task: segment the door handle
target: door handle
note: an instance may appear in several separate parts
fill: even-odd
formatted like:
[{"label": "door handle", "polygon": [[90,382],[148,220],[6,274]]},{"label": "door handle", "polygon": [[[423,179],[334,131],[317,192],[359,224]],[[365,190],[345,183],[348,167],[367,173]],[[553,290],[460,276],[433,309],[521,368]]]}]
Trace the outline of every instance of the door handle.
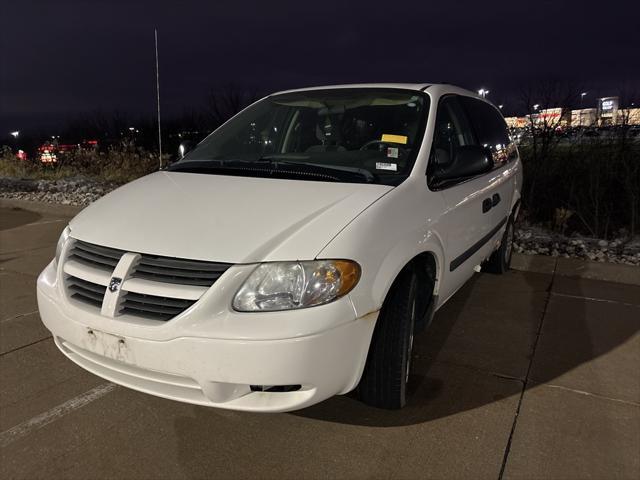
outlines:
[{"label": "door handle", "polygon": [[483,213],[487,213],[492,207],[493,206],[493,202],[491,198],[487,198],[483,200],[482,205],[482,211]]},{"label": "door handle", "polygon": [[499,194],[497,193],[492,196],[492,206],[496,206],[500,202],[501,198]]}]

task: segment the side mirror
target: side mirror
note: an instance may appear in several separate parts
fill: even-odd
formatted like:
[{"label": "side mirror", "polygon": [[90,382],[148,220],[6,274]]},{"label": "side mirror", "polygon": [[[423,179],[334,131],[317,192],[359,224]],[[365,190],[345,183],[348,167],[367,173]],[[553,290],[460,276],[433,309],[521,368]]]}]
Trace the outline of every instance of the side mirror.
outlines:
[{"label": "side mirror", "polygon": [[436,155],[435,160],[436,165],[433,174],[433,180],[438,183],[444,181],[464,178],[473,176],[488,172],[493,168],[493,160],[488,150],[482,146],[474,145],[469,145],[458,148],[453,159],[444,163],[442,161],[443,157],[448,161],[448,155]]}]

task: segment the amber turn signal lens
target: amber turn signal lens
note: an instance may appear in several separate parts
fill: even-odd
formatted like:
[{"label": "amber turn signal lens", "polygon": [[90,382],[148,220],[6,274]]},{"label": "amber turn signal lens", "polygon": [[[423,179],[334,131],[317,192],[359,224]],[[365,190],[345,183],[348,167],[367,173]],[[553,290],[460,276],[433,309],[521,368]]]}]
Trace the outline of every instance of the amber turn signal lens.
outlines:
[{"label": "amber turn signal lens", "polygon": [[355,286],[359,280],[361,272],[359,265],[355,262],[344,260],[335,260],[334,263],[336,269],[340,272],[341,284],[338,292],[338,296],[343,296],[350,292]]}]

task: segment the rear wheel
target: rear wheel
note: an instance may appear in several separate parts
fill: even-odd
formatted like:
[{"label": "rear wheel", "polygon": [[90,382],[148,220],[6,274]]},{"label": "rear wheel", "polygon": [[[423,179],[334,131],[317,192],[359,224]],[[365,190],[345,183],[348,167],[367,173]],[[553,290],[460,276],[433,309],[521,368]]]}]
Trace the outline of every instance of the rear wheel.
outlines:
[{"label": "rear wheel", "polygon": [[381,408],[398,409],[406,404],[406,389],[409,377],[417,312],[417,301],[418,279],[413,269],[405,269],[396,280],[385,301],[379,315],[371,343],[366,365],[357,392],[360,399],[367,404]]},{"label": "rear wheel", "polygon": [[515,229],[513,220],[510,216],[501,241],[500,246],[483,265],[483,270],[493,273],[502,274],[509,270],[513,251],[513,247],[514,233]]}]

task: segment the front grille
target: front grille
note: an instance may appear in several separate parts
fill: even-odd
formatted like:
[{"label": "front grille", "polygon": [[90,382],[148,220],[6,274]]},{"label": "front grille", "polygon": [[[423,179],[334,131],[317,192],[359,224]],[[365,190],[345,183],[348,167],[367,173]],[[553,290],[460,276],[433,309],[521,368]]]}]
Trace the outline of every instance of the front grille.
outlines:
[{"label": "front grille", "polygon": [[69,258],[77,261],[81,263],[92,267],[96,267],[106,271],[113,271],[122,256],[125,252],[121,250],[100,246],[76,240],[69,254]]},{"label": "front grille", "polygon": [[140,294],[132,292],[127,292],[124,297],[120,313],[140,316],[146,318],[166,321],[178,315],[195,303],[195,300],[189,300],[163,297],[152,295]]},{"label": "front grille", "polygon": [[134,278],[142,278],[154,281],[176,284],[181,284],[203,286],[210,286],[229,268],[229,264],[172,258],[143,254],[135,270],[131,276]]},{"label": "front grille", "polygon": [[70,276],[67,279],[67,289],[71,297],[81,302],[101,308],[104,295],[106,291],[106,287],[76,277]]},{"label": "front grille", "polygon": [[[109,316],[131,316],[150,320],[167,321],[180,314],[193,305],[208,288],[212,286],[231,265],[224,263],[185,259],[146,254],[141,254],[136,264],[135,257],[130,255],[124,258],[126,251],[93,244],[74,239],[62,266],[65,276],[65,283],[68,295],[71,299],[93,307]],[[115,311],[112,303],[106,310],[102,310],[103,301],[115,269],[122,260],[120,270],[130,272],[121,279],[120,290],[114,289],[117,299]]]}]

